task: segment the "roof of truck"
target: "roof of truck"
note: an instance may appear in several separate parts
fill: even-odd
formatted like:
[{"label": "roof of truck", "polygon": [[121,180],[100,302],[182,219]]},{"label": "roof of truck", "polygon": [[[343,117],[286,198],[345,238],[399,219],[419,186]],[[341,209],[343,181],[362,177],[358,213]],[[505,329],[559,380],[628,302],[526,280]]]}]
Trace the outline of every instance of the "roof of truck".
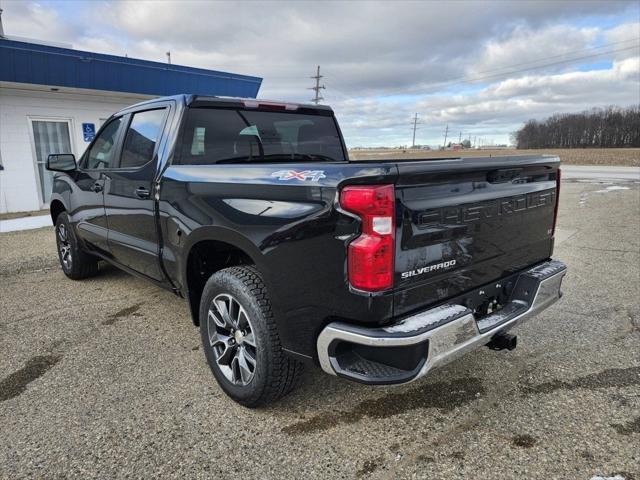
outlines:
[{"label": "roof of truck", "polygon": [[319,105],[286,101],[271,100],[242,97],[207,96],[188,94],[181,94],[177,95],[156,98],[138,103],[122,110],[127,110],[133,107],[138,107],[162,101],[171,100],[182,102],[187,106],[198,107],[217,106],[231,108],[235,107],[244,108],[271,108],[275,110],[290,111],[306,111],[333,112],[332,108],[327,105]]}]

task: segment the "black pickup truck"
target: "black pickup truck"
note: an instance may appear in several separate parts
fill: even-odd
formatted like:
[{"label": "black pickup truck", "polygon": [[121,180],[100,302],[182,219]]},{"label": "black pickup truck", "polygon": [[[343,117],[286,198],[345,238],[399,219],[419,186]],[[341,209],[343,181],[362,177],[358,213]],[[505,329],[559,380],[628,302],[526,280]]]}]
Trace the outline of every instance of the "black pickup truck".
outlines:
[{"label": "black pickup truck", "polygon": [[334,114],[329,107],[249,100],[181,95],[136,104],[109,117],[78,162],[71,154],[49,155],[47,168],[56,172],[50,205],[62,270],[73,280],[95,275],[104,260],[188,299],[194,324],[199,325],[206,358],[221,388],[234,400],[249,407],[261,406],[289,393],[307,363],[318,365],[327,373],[367,384],[398,384],[411,381],[483,344],[496,349],[515,348],[516,337],[506,331],[558,301],[566,266],[552,258],[560,181],[559,158],[552,156],[359,161],[350,160]]}]

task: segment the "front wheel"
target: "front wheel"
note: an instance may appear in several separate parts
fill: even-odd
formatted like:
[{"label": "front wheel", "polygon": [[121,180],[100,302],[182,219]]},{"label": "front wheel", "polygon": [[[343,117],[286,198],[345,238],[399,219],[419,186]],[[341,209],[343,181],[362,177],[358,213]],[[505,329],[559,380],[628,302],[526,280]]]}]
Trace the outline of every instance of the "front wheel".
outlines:
[{"label": "front wheel", "polygon": [[225,393],[238,403],[251,408],[268,404],[284,396],[292,390],[301,374],[302,364],[288,357],[282,350],[266,288],[258,270],[251,266],[240,266],[223,269],[211,276],[204,287],[199,313],[201,337],[206,358],[214,376]]},{"label": "front wheel", "polygon": [[81,249],[71,227],[67,214],[63,212],[57,218],[55,227],[58,255],[61,267],[66,276],[72,279],[77,280],[89,277],[95,275],[98,271],[98,260]]}]

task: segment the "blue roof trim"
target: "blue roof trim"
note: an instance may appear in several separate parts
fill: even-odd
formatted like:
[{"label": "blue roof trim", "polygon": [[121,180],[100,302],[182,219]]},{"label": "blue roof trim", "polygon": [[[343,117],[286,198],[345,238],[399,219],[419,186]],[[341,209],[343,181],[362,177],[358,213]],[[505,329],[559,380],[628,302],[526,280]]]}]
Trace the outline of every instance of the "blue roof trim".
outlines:
[{"label": "blue roof trim", "polygon": [[262,78],[231,73],[96,53],[5,39],[0,39],[0,81],[101,90],[107,91],[165,96],[188,92],[199,95],[229,96],[255,98],[261,85]]}]

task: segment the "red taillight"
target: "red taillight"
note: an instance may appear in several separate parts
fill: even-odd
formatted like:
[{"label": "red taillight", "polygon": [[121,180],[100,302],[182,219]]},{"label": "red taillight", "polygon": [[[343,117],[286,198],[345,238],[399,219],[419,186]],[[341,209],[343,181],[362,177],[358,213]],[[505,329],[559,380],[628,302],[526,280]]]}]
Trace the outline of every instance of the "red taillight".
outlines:
[{"label": "red taillight", "polygon": [[356,289],[368,291],[381,291],[392,287],[394,274],[395,238],[395,194],[393,185],[372,185],[368,186],[347,186],[341,191],[340,204],[343,209],[359,216],[362,221],[362,234],[348,245],[348,275],[350,284]]},{"label": "red taillight", "polygon": [[559,201],[561,182],[561,171],[559,167],[556,174],[556,184],[555,203],[553,221],[552,227],[552,231],[551,235],[554,236],[555,232],[558,214]]}]

